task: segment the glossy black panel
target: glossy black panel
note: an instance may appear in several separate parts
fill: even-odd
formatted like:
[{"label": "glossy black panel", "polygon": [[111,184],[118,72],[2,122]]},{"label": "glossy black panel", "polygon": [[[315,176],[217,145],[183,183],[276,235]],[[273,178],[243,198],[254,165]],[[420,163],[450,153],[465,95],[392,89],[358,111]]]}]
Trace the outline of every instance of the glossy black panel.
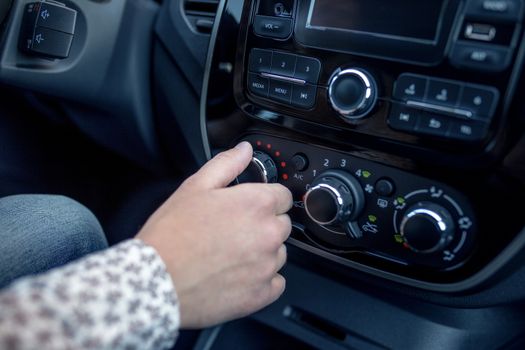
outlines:
[{"label": "glossy black panel", "polygon": [[[210,55],[205,127],[211,151],[215,152],[228,147],[248,135],[263,135],[265,139],[251,140],[257,147],[257,141],[279,140],[281,156],[288,167],[294,164],[293,152],[308,153],[303,149],[312,149],[316,155],[312,161],[308,156],[306,173],[322,165],[323,155],[333,161],[347,157],[361,166],[370,168],[386,166],[395,173],[410,174],[395,181],[395,194],[387,200],[389,207],[397,194],[409,194],[409,188],[430,190],[433,184],[452,192],[471,212],[478,228],[460,262],[441,265],[431,259],[421,261],[396,258],[395,254],[378,254],[380,247],[369,250],[363,249],[364,244],[357,248],[344,237],[334,243],[335,238],[320,237],[317,230],[295,208],[293,213],[299,224],[294,239],[299,246],[343,265],[356,267],[365,266],[378,270],[427,282],[451,283],[461,281],[480,271],[513,240],[525,223],[520,204],[525,195],[525,144],[517,144],[523,134],[525,109],[522,102],[513,96],[516,90],[523,91],[521,69],[524,47],[517,44],[521,34],[516,28],[512,41],[513,48],[512,65],[502,73],[496,74],[456,68],[446,60],[432,68],[389,60],[304,47],[294,39],[275,40],[255,35],[250,24],[255,12],[252,1],[229,0],[217,32],[214,51]],[[475,122],[491,126],[482,137],[471,140],[462,139],[466,130],[461,119],[451,119],[446,133],[456,135],[456,140],[395,130],[387,122],[393,106],[399,104],[405,107],[403,98],[393,97],[394,83],[403,73],[464,83],[471,88],[490,87],[484,91],[483,99],[497,97],[493,120],[488,125],[483,121]],[[319,59],[321,67],[314,107],[306,110],[249,92],[247,84],[249,53],[253,47]],[[367,118],[351,122],[343,121],[329,104],[327,86],[334,71],[349,67],[364,68],[372,74],[379,87],[379,99],[377,105]],[[296,172],[288,171],[288,180],[280,179],[299,196],[299,180],[294,178]],[[378,209],[378,198],[368,199],[367,210]],[[458,96],[472,96],[471,90],[462,88]],[[313,178],[303,176],[304,188]],[[233,66],[232,72],[224,69],[228,63]],[[479,115],[492,114],[484,108]],[[434,113],[434,111],[416,109],[419,112]],[[380,178],[388,175],[375,171]],[[381,229],[379,235],[386,234],[386,230]],[[408,257],[410,252],[401,249]],[[453,33],[452,38],[456,38],[459,33]],[[422,180],[420,184],[412,176]],[[403,260],[409,264],[399,264]],[[410,90],[410,84],[404,88]]]}]

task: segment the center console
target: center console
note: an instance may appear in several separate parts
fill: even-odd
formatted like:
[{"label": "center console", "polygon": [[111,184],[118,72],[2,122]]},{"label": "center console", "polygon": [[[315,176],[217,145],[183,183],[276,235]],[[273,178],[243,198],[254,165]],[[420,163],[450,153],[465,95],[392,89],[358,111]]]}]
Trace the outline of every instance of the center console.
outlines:
[{"label": "center console", "polygon": [[202,123],[205,145],[211,154],[230,147],[241,140],[249,141],[255,150],[252,165],[239,177],[238,182],[278,182],[290,189],[294,196],[294,206],[290,214],[295,227],[289,243],[310,254],[345,269],[355,269],[421,288],[452,291],[468,287],[460,284],[483,272],[506,249],[515,248],[525,221],[515,203],[525,194],[525,182],[519,164],[523,159],[522,147],[516,145],[523,134],[523,123],[516,94],[522,86],[524,1],[518,0],[458,0],[404,1],[395,5],[387,1],[279,0],[238,1],[229,1],[220,10],[210,48],[202,105]]}]

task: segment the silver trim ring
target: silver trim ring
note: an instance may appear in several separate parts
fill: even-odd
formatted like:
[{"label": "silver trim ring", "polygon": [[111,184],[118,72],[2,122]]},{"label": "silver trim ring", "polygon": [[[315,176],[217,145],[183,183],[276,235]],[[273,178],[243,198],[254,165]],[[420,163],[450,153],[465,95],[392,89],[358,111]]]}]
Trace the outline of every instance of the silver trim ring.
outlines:
[{"label": "silver trim ring", "polygon": [[[343,199],[339,191],[333,187],[329,185],[325,184],[320,184],[308,190],[305,196],[304,200],[305,206],[305,210],[310,219],[316,223],[322,226],[330,225],[334,223],[338,220],[339,210],[344,203]],[[328,192],[335,196],[336,201],[337,201],[336,205],[338,206],[338,212],[331,221],[326,222],[322,222],[314,218],[311,214],[308,209],[307,202],[309,195],[316,190],[320,190]]]},{"label": "silver trim ring", "polygon": [[259,168],[263,177],[263,183],[268,183],[268,173],[265,166],[264,165],[258,158],[254,157],[253,157],[251,161],[253,163]]},{"label": "silver trim ring", "polygon": [[[353,117],[357,111],[363,110],[371,98],[373,94],[373,85],[371,81],[366,74],[361,71],[357,69],[346,69],[338,73],[331,79],[328,92],[330,101],[332,106],[337,112],[346,117]],[[343,109],[337,106],[333,98],[334,91],[333,90],[335,83],[338,79],[345,75],[352,75],[356,76],[361,79],[366,88],[365,96],[362,100],[357,107],[350,109]],[[358,116],[354,116],[357,118]]]}]

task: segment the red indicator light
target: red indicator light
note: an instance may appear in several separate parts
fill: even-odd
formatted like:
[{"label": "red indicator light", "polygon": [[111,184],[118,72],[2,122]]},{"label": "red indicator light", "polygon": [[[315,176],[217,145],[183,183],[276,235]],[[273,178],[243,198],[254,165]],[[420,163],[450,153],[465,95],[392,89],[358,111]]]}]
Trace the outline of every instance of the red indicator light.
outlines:
[{"label": "red indicator light", "polygon": [[288,180],[289,177],[288,174],[283,174],[282,176],[283,180]]},{"label": "red indicator light", "polygon": [[259,146],[263,145],[262,144],[262,142],[260,141],[256,141],[256,145]]},{"label": "red indicator light", "polygon": [[403,242],[403,247],[407,249],[410,249],[409,245],[405,242],[404,244]]},{"label": "red indicator light", "polygon": [[271,144],[267,144],[266,146],[268,150],[269,148],[269,151],[272,147],[272,145]]},{"label": "red indicator light", "polygon": [[276,151],[275,154],[276,157],[280,157],[281,153],[278,151]]},{"label": "red indicator light", "polygon": [[285,168],[286,166],[286,161],[285,163],[284,161],[280,163],[281,167]]}]

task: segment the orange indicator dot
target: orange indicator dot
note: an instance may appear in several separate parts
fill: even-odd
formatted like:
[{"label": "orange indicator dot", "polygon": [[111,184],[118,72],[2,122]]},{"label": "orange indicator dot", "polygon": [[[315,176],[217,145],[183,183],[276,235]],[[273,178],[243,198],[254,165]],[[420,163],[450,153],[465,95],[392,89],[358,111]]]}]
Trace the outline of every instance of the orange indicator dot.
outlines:
[{"label": "orange indicator dot", "polygon": [[286,161],[285,163],[284,161],[280,163],[281,167],[285,168],[286,166]]},{"label": "orange indicator dot", "polygon": [[288,180],[289,177],[288,174],[283,174],[282,176],[283,180]]}]

